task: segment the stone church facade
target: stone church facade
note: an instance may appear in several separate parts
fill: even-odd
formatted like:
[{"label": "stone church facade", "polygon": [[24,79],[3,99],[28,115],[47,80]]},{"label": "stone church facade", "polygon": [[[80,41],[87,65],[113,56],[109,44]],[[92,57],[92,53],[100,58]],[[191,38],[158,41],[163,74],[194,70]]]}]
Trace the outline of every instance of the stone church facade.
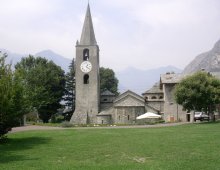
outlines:
[{"label": "stone church facade", "polygon": [[107,90],[100,94],[100,87],[99,64],[99,47],[96,41],[95,35],[93,27],[92,19],[89,5],[88,5],[85,18],[82,32],[80,41],[77,41],[76,46],[75,76],[76,81],[75,104],[75,110],[71,119],[70,122],[74,124],[132,124],[136,122],[136,117],[144,113],[145,113],[145,102],[143,97],[138,95],[134,92],[128,91],[122,94],[117,97],[116,98],[114,94]]},{"label": "stone church facade", "polygon": [[[136,117],[141,115],[141,114],[145,113],[145,102],[143,97],[129,90],[115,98],[112,103],[112,106],[105,109],[100,112],[97,116],[97,123],[100,124],[135,124],[136,122]],[[101,105],[103,104],[102,102]]]},{"label": "stone church facade", "polygon": [[187,122],[193,121],[192,114],[182,110],[182,106],[176,104],[173,95],[175,86],[186,75],[172,73],[162,74],[158,83],[157,83],[150,89],[145,92],[141,96],[129,90],[122,94],[116,97],[114,94],[107,90],[101,93],[100,92],[99,59],[99,47],[96,41],[89,4],[88,5],[80,41],[77,41],[76,46],[75,75],[76,86],[75,99],[75,110],[70,121],[74,124],[136,124],[137,122],[136,117],[147,112],[153,112],[161,115],[165,122],[173,122],[178,121]]}]

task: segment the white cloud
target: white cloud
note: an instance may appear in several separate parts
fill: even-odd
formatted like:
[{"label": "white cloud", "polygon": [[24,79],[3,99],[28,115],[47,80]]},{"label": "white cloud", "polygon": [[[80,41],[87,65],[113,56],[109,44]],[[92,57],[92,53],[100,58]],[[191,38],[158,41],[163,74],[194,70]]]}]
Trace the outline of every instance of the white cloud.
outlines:
[{"label": "white cloud", "polygon": [[[109,1],[98,0],[89,2],[93,18],[95,32],[97,41],[100,47],[100,59],[102,65],[118,70],[130,66],[146,69],[156,67],[168,65],[175,65],[182,68],[186,65],[199,53],[209,50],[220,37],[220,9],[219,11],[220,3],[218,0],[140,0],[136,1],[132,0],[113,0]],[[50,49],[63,55],[70,58],[75,55],[75,41],[80,38],[83,21],[85,16],[87,1],[49,0],[1,0],[0,13],[0,47],[19,53],[34,53],[44,49]]]},{"label": "white cloud", "polygon": [[[114,25],[111,27],[116,27],[118,31],[114,32],[114,29],[106,28],[106,29],[116,35],[121,34],[122,37],[119,40],[110,34],[105,35],[109,39],[114,38],[115,41],[121,41],[120,49],[123,53],[118,52],[118,56],[122,58],[125,65],[131,65],[141,68],[150,68],[162,65],[175,65],[181,68],[185,66],[199,53],[209,50],[215,42],[220,36],[219,27],[220,29],[219,18],[220,20],[219,2],[214,0],[209,1],[205,0],[169,0],[145,1],[141,0],[137,2],[128,0],[128,1],[121,0],[117,1],[107,1],[107,5],[110,9],[112,5],[117,11],[126,11],[122,17],[125,20],[121,20],[120,12],[118,17],[120,21],[110,22]],[[113,49],[118,50],[118,45],[115,45]],[[125,25],[127,23],[130,25]]]}]

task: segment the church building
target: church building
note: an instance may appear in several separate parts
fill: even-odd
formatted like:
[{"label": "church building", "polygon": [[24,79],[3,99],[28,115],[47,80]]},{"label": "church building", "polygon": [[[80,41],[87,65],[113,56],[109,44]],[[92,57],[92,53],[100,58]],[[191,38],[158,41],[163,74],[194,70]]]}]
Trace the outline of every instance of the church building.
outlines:
[{"label": "church building", "polygon": [[107,90],[101,93],[100,94],[99,55],[99,47],[96,41],[89,4],[88,4],[80,41],[76,42],[75,76],[75,110],[70,121],[72,124],[136,124],[137,122],[136,117],[147,112],[152,112],[161,115],[165,122],[183,121],[184,122],[193,120],[192,114],[188,113],[179,105],[175,103],[173,93],[176,85],[185,75],[172,73],[162,74],[159,82],[155,84],[152,88],[148,90],[141,96],[129,90],[122,94],[116,97],[114,94]]},{"label": "church building", "polygon": [[75,73],[75,80],[76,84],[75,89],[75,110],[71,119],[70,122],[74,124],[130,124],[135,123],[136,117],[140,115],[145,113],[145,102],[143,97],[133,92],[128,91],[120,95],[116,98],[114,94],[109,91],[108,90],[100,94],[100,90],[99,59],[99,47],[96,41],[92,20],[89,3],[88,5],[85,18],[80,41],[77,41],[76,46]]},{"label": "church building", "polygon": [[80,42],[77,41],[76,46],[75,72],[75,80],[76,84],[75,89],[75,111],[70,121],[74,124],[92,124],[96,123],[96,116],[99,112],[100,106],[100,87],[99,64],[99,47],[97,44],[94,32],[91,14],[89,5],[88,5],[84,23],[81,36]]}]

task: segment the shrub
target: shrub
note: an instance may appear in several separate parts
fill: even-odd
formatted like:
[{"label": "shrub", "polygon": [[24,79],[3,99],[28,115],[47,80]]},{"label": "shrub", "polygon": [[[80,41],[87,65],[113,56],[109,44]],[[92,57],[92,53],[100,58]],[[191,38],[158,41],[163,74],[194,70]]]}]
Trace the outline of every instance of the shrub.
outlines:
[{"label": "shrub", "polygon": [[39,121],[38,114],[37,112],[31,112],[27,114],[26,115],[26,120],[29,122],[38,122]]},{"label": "shrub", "polygon": [[53,123],[60,123],[64,120],[64,116],[55,114],[56,115],[52,115],[51,118],[50,122]]},{"label": "shrub", "polygon": [[73,127],[75,126],[71,123],[67,121],[65,121],[61,123],[61,127],[66,127],[64,128]]}]

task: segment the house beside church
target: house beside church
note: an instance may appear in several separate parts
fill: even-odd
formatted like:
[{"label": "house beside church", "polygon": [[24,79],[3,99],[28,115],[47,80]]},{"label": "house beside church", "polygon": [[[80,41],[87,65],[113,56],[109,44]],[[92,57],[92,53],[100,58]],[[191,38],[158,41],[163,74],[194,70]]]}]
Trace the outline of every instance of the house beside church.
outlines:
[{"label": "house beside church", "polygon": [[[184,78],[191,74],[176,74],[171,72],[171,73],[162,74],[160,77],[160,81],[157,83],[149,90],[144,93],[143,94],[144,97],[146,102],[146,110],[152,112],[156,113],[161,114],[165,122],[174,122],[178,121],[185,122],[193,122],[194,117],[193,116],[192,112],[188,112],[184,110],[183,111],[183,107],[175,102],[174,94],[175,86]],[[220,79],[220,73],[218,72],[208,72],[217,78]],[[217,112],[215,113],[215,117],[218,118],[220,117],[219,115],[220,111],[220,105],[218,105],[217,108]]]}]

